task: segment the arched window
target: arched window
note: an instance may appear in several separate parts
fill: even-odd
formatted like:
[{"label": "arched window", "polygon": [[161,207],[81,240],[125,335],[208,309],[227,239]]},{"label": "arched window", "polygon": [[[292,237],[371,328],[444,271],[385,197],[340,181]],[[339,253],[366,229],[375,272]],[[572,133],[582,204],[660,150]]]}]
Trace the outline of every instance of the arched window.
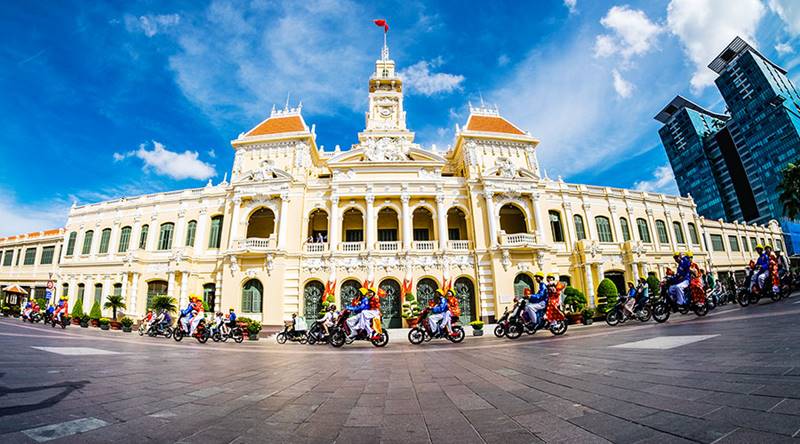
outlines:
[{"label": "arched window", "polygon": [[256,279],[251,279],[244,284],[242,291],[242,312],[247,313],[262,313],[262,307],[263,287],[260,281]]},{"label": "arched window", "polygon": [[506,234],[527,233],[528,231],[526,218],[524,213],[517,205],[507,204],[501,208],[499,213],[500,229],[504,231]]},{"label": "arched window", "polygon": [[656,225],[657,233],[659,238],[659,242],[663,244],[669,243],[668,233],[665,222],[662,220],[656,220]]},{"label": "arched window", "polygon": [[378,212],[377,223],[377,233],[379,242],[398,242],[399,221],[398,214],[393,208],[385,207]]},{"label": "arched window", "polygon": [[106,228],[102,230],[99,251],[99,253],[102,254],[108,253],[111,234],[111,228]]},{"label": "arched window", "polygon": [[564,237],[563,230],[560,213],[557,211],[552,210],[548,212],[551,229],[552,236],[554,242],[564,242]]},{"label": "arched window", "polygon": [[275,229],[275,214],[271,209],[262,207],[253,212],[248,221],[246,237],[249,238],[256,238],[265,239],[271,237]]},{"label": "arched window", "polygon": [[216,285],[213,283],[207,283],[203,285],[203,299],[208,305],[210,310],[214,312],[216,305]]},{"label": "arched window", "polygon": [[613,242],[613,236],[611,228],[609,219],[604,216],[596,216],[595,219],[598,232],[599,242]]},{"label": "arched window", "polygon": [[342,215],[342,234],[345,242],[364,242],[364,219],[361,211],[356,208],[348,208]]},{"label": "arched window", "polygon": [[128,251],[130,243],[130,238],[132,230],[130,226],[126,226],[121,229],[120,238],[118,249],[118,253],[123,253]]},{"label": "arched window", "polygon": [[473,282],[468,277],[460,277],[454,282],[453,289],[458,301],[461,312],[460,318],[463,322],[467,323],[476,319],[476,306],[474,286]]},{"label": "arched window", "polygon": [[82,252],[85,255],[90,253],[91,251],[93,236],[93,232],[94,231],[90,230],[85,232],[83,245]]},{"label": "arched window", "polygon": [[467,220],[464,211],[459,208],[453,207],[448,210],[447,215],[448,236],[448,240],[469,240],[469,233],[467,227]]},{"label": "arched window", "polygon": [[122,283],[116,283],[113,285],[113,289],[112,294],[116,296],[121,296],[122,294]]},{"label": "arched window", "polygon": [[318,318],[320,313],[323,309],[322,303],[322,299],[325,289],[324,285],[321,281],[313,280],[305,284],[303,293],[304,297],[304,317],[308,320],[313,320]]},{"label": "arched window", "polygon": [[525,273],[519,273],[514,279],[514,293],[515,297],[519,298],[523,295],[526,288],[532,292],[536,291],[533,279]]},{"label": "arched window", "polygon": [[196,231],[197,223],[195,220],[190,220],[187,225],[187,231],[186,235],[185,246],[193,247],[195,242]]},{"label": "arched window", "polygon": [[[168,282],[161,280],[156,280],[148,282],[147,287],[147,308],[151,307],[153,299],[158,296],[163,296],[167,295],[168,291]],[[179,307],[179,309],[183,309],[183,307]]]},{"label": "arched window", "polygon": [[341,306],[344,307],[352,303],[353,299],[359,294],[359,289],[363,286],[358,280],[350,279],[343,282],[340,287],[340,296]]},{"label": "arched window", "polygon": [[678,222],[673,222],[673,226],[675,238],[677,243],[680,244],[684,244],[685,240],[683,230],[680,223]]},{"label": "arched window", "polygon": [[81,283],[78,284],[77,297],[76,302],[79,300],[82,304],[84,299],[85,293],[85,284]]},{"label": "arched window", "polygon": [[208,247],[216,249],[220,248],[221,243],[221,239],[223,220],[223,215],[218,215],[211,218],[211,221]]},{"label": "arched window", "polygon": [[578,240],[582,240],[586,239],[586,237],[583,217],[577,214],[573,216],[574,224],[575,224],[576,238]]},{"label": "arched window", "polygon": [[[308,224],[308,237],[312,238],[316,242],[320,241],[324,242],[328,242],[328,227],[329,223],[328,218],[328,213],[321,209],[316,209],[310,213]],[[380,224],[379,226],[379,233],[380,231]]]},{"label": "arched window", "polygon": [[436,281],[430,278],[422,278],[417,282],[416,289],[417,291],[415,296],[416,296],[420,304],[424,307],[428,307],[428,302],[432,300],[437,289],[438,285]]},{"label": "arched window", "polygon": [[[691,243],[694,245],[699,245],[699,237],[697,229],[695,225],[695,224],[690,222],[688,225],[689,234]],[[742,243],[746,246],[746,241]]]},{"label": "arched window", "polygon": [[424,207],[418,207],[412,212],[413,241],[426,241],[435,240],[434,231],[434,220],[431,211]]},{"label": "arched window", "polygon": [[638,218],[636,221],[640,240],[645,243],[650,243],[652,242],[650,234],[648,225],[646,220],[642,218]]},{"label": "arched window", "polygon": [[68,239],[67,249],[66,254],[67,256],[71,256],[74,254],[74,250],[77,236],[77,232],[71,232]]},{"label": "arched window", "polygon": [[67,283],[63,283],[62,285],[62,289],[61,296],[68,296],[69,292],[68,293],[69,288],[69,284]]},{"label": "arched window", "polygon": [[149,225],[146,224],[141,227],[141,231],[140,236],[138,249],[146,249],[149,230]]},{"label": "arched window", "polygon": [[621,217],[620,219],[620,223],[623,239],[623,241],[630,241],[631,239],[630,229],[627,218]]},{"label": "arched window", "polygon": [[168,222],[162,224],[160,228],[160,233],[159,237],[158,250],[170,250],[172,247],[173,236],[174,230],[174,223]]},{"label": "arched window", "polygon": [[102,298],[103,286],[101,283],[97,283],[94,287],[94,302],[101,303],[102,305]]}]

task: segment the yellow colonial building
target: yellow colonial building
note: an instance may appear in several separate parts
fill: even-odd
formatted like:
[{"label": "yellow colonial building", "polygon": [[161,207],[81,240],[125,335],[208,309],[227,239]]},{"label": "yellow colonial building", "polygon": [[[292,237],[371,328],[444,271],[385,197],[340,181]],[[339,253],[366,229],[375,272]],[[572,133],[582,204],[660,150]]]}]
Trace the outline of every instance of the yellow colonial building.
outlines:
[{"label": "yellow colonial building", "polygon": [[[268,118],[231,142],[235,158],[229,181],[201,188],[132,197],[71,208],[65,229],[1,239],[0,287],[16,283],[36,290],[52,279],[57,294],[68,294],[71,304],[82,297],[85,309],[113,292],[126,298],[129,316],[141,316],[154,295],[168,294],[185,306],[190,294],[201,294],[214,309],[232,309],[270,325],[279,325],[294,312],[313,317],[319,310],[325,284],[335,282],[337,304],[349,302],[364,280],[370,280],[388,292],[382,307],[385,324],[400,327],[400,285],[408,279],[421,300],[429,299],[444,278],[453,281],[465,317],[492,320],[523,286],[532,285],[532,274],[538,270],[560,274],[562,280],[584,291],[595,305],[598,281],[608,276],[622,289],[625,282],[655,271],[660,277],[675,250],[694,250],[696,262],[719,273],[740,270],[753,255],[752,243],[772,243],[782,249],[782,234],[777,223],[759,226],[705,220],[697,215],[692,199],[623,189],[572,184],[543,177],[536,156],[538,140],[501,116],[496,108],[472,107],[465,125],[457,127],[453,147],[441,152],[418,144],[407,126],[403,102],[403,83],[385,47],[368,82],[369,100],[365,128],[351,149],[324,151],[317,145],[314,127],[306,124],[299,107],[273,111]],[[45,248],[54,261],[42,261]]]}]

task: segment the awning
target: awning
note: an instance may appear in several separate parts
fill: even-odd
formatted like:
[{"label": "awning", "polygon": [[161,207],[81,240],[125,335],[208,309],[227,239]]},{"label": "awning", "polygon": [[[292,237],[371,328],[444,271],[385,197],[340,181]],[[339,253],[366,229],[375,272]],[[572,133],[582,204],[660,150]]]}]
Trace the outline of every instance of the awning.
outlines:
[{"label": "awning", "polygon": [[3,291],[7,292],[8,293],[12,293],[24,295],[28,295],[28,292],[21,287],[17,284],[13,284],[3,289]]}]

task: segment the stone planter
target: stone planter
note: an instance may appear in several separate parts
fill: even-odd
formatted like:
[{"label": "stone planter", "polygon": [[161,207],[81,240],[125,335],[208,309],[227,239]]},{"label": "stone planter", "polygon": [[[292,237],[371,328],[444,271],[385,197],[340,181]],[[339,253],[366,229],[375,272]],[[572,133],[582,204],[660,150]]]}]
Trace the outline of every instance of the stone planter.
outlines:
[{"label": "stone planter", "polygon": [[413,328],[417,326],[418,322],[418,317],[414,317],[412,318],[407,318],[406,321],[408,325],[408,328]]},{"label": "stone planter", "polygon": [[110,324],[110,328],[113,330],[119,330],[122,328],[122,324],[120,322],[116,321],[111,321]]},{"label": "stone planter", "polygon": [[253,341],[258,341],[259,339],[258,335],[257,334],[253,335],[254,334],[248,334],[248,340]]},{"label": "stone planter", "polygon": [[483,329],[473,329],[473,336],[483,336],[484,333]]},{"label": "stone planter", "polygon": [[590,317],[584,317],[582,320],[584,325],[592,325],[593,323],[593,319]]},{"label": "stone planter", "polygon": [[93,327],[99,327],[99,320],[91,319],[90,320],[90,325]]},{"label": "stone planter", "polygon": [[123,332],[127,333],[131,333],[132,331],[132,327],[124,327],[123,325],[122,330]]},{"label": "stone planter", "polygon": [[567,314],[566,316],[568,323],[568,324],[572,325],[576,324],[581,321],[583,317],[582,314],[578,313],[570,313],[572,314]]},{"label": "stone planter", "polygon": [[81,328],[87,328],[89,327],[89,323],[87,322],[81,322],[79,323]]},{"label": "stone planter", "polygon": [[71,321],[73,325],[79,325],[81,322],[79,318],[72,318]]}]

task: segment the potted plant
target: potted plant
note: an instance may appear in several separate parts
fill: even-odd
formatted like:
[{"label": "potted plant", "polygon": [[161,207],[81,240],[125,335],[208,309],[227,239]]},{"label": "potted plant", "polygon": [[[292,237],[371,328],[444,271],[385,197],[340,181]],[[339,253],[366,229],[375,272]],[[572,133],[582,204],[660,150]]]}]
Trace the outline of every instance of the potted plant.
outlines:
[{"label": "potted plant", "polygon": [[616,305],[619,297],[619,292],[614,282],[607,278],[604,278],[599,285],[597,291],[598,300],[605,300],[601,310],[604,314],[605,313]]},{"label": "potted plant", "polygon": [[78,299],[73,307],[71,314],[72,322],[75,326],[76,325],[80,324],[81,319],[84,314],[83,308],[82,299]]},{"label": "potted plant", "polygon": [[582,314],[582,318],[584,325],[591,325],[593,322],[593,317],[595,313],[595,310],[587,307],[583,310]]},{"label": "potted plant", "polygon": [[102,330],[109,330],[110,319],[103,317],[98,320],[98,322],[101,329]]},{"label": "potted plant", "polygon": [[102,314],[99,301],[95,301],[91,309],[89,314],[90,322],[91,326],[96,327],[99,325],[99,320],[102,316]]},{"label": "potted plant", "polygon": [[111,309],[113,314],[111,322],[111,329],[119,329],[121,325],[117,320],[117,310],[127,308],[121,295],[116,295],[112,294],[107,297],[107,301],[102,308]]},{"label": "potted plant", "polygon": [[123,317],[120,323],[122,327],[122,331],[126,333],[130,333],[132,330],[132,326],[134,322],[132,319],[126,316],[127,317]]},{"label": "potted plant", "polygon": [[586,297],[581,291],[573,287],[569,286],[564,289],[564,298],[563,305],[567,313],[567,317],[569,324],[574,324],[580,321],[582,317],[582,311],[586,305]]},{"label": "potted plant", "polygon": [[258,335],[262,328],[262,324],[258,321],[252,320],[247,327],[248,339],[252,341],[259,340]]},{"label": "potted plant", "polygon": [[484,322],[479,320],[476,320],[469,323],[469,324],[473,329],[473,336],[482,336],[483,332]]},{"label": "potted plant", "polygon": [[417,325],[420,312],[421,312],[420,305],[414,294],[412,292],[408,292],[405,296],[405,301],[403,304],[401,314],[402,318],[404,318],[408,324],[409,328],[413,328]]},{"label": "potted plant", "polygon": [[79,321],[80,325],[80,327],[84,328],[88,328],[90,320],[90,319],[89,315],[85,314],[82,314]]},{"label": "potted plant", "polygon": [[2,309],[2,314],[4,317],[8,317],[9,315],[10,309],[11,308],[6,305],[3,305],[1,311]]}]

